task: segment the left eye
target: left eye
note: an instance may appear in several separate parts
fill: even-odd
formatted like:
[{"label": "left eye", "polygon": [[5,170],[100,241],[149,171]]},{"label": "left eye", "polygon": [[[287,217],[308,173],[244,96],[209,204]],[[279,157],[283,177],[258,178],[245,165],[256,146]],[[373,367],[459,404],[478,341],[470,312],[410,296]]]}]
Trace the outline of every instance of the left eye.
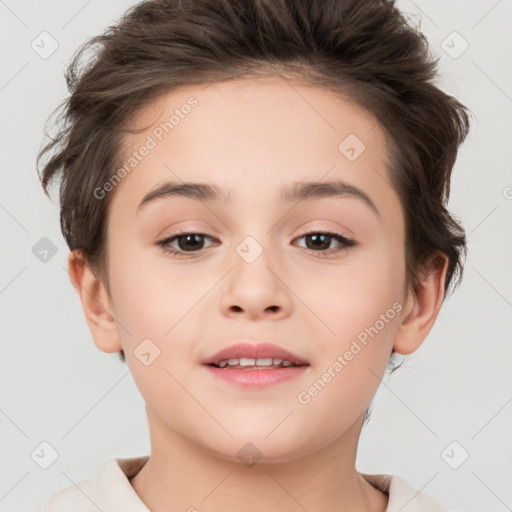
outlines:
[{"label": "left eye", "polygon": [[[355,243],[342,235],[331,232],[310,232],[301,236],[297,240],[304,238],[307,240],[306,244],[306,248],[313,251],[328,254],[339,251],[351,246]],[[339,242],[338,246],[330,249],[328,248],[333,240]]]}]

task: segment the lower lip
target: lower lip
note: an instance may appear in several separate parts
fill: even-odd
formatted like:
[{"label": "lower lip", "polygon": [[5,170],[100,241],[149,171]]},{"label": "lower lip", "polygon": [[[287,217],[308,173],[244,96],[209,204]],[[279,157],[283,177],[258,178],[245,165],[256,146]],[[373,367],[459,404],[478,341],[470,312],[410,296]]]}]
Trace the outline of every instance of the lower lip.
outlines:
[{"label": "lower lip", "polygon": [[303,374],[307,367],[307,365],[270,369],[230,369],[215,367],[216,366],[205,365],[208,370],[216,377],[224,380],[232,384],[248,388],[262,388],[267,387],[296,378]]}]

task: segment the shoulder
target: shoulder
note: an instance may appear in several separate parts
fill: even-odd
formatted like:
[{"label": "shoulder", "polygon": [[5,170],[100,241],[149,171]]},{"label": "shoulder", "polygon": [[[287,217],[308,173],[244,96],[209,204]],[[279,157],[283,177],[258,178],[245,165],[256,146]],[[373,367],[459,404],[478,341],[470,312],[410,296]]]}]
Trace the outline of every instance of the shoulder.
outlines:
[{"label": "shoulder", "polygon": [[135,492],[128,479],[137,473],[147,460],[148,456],[142,457],[121,459],[111,458],[102,463],[95,477],[81,481],[65,488],[50,497],[45,506],[44,512],[96,512],[100,511],[107,512],[117,509],[120,504],[135,512],[148,512],[148,510]]},{"label": "shoulder", "polygon": [[388,495],[388,505],[385,512],[449,512],[424,493],[411,487],[404,479],[396,475],[388,474],[361,474],[370,484]]},{"label": "shoulder", "polygon": [[87,479],[65,488],[50,497],[45,506],[44,512],[61,512],[73,510],[75,512],[96,512],[104,509],[105,504],[98,492],[96,482],[92,479]]}]

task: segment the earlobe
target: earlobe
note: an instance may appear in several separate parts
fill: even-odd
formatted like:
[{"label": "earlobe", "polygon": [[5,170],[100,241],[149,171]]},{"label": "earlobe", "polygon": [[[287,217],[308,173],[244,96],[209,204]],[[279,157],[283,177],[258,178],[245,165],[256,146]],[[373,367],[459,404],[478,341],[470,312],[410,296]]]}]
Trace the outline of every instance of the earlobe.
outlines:
[{"label": "earlobe", "polygon": [[68,259],[68,269],[71,281],[80,298],[87,323],[92,334],[95,345],[101,350],[108,353],[119,352],[122,348],[112,306],[107,289],[102,279],[97,276],[86,261],[80,251],[75,250],[70,252]]},{"label": "earlobe", "polygon": [[444,296],[444,289],[448,260],[444,255],[440,255],[431,262],[424,279],[415,291],[410,291],[408,297],[407,306],[404,310],[404,317],[401,324],[398,329],[393,346],[395,352],[402,354],[409,354],[417,350],[421,345],[434,325],[443,302]]}]

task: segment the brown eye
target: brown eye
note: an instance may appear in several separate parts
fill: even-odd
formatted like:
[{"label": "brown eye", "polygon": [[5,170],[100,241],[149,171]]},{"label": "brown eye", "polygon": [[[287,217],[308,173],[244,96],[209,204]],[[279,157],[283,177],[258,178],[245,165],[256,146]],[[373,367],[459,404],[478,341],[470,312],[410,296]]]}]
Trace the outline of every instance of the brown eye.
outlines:
[{"label": "brown eye", "polygon": [[305,236],[307,249],[311,249],[326,250],[330,248],[331,243],[333,239],[330,235],[322,234],[318,234],[310,234]]},{"label": "brown eye", "polygon": [[193,251],[198,249],[202,249],[204,245],[204,240],[203,235],[197,234],[188,234],[186,235],[182,235],[174,238],[177,240],[179,249],[186,251]]},{"label": "brown eye", "polygon": [[[339,234],[330,232],[308,232],[297,239],[306,239],[305,248],[315,252],[318,252],[324,254],[328,254],[342,250],[355,244],[355,242]],[[332,242],[337,242],[338,246],[331,247]]]},{"label": "brown eye", "polygon": [[156,243],[166,251],[175,254],[195,253],[200,251],[205,248],[205,239],[213,240],[213,238],[207,235],[199,233],[182,233],[164,239]]}]

